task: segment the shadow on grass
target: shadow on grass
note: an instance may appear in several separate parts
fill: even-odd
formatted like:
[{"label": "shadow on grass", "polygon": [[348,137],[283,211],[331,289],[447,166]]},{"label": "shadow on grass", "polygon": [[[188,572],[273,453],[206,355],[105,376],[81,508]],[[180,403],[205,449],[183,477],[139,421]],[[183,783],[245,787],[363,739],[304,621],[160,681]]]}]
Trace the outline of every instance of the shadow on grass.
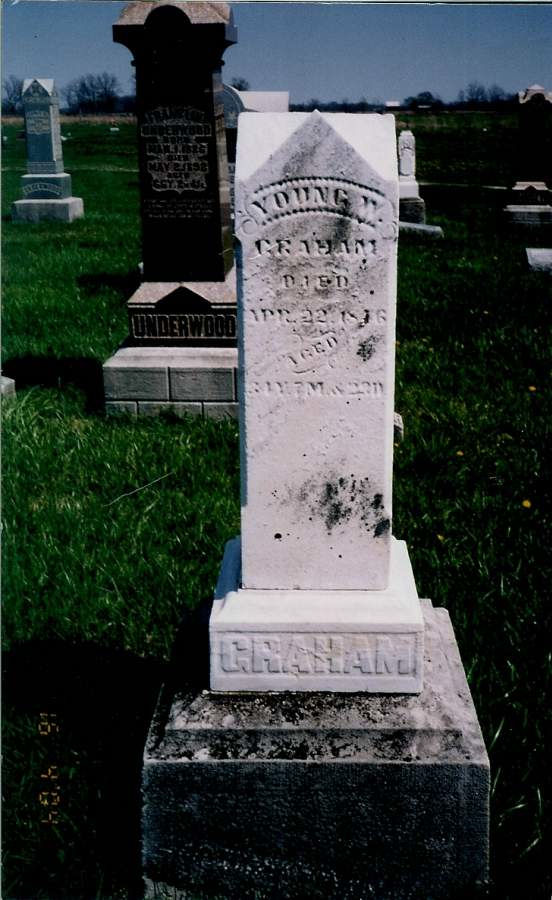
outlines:
[{"label": "shadow on grass", "polygon": [[43,356],[26,355],[4,361],[2,368],[3,374],[15,380],[17,390],[37,385],[58,388],[73,384],[85,393],[87,413],[102,410],[104,401],[102,365],[99,360],[88,357],[72,357],[58,358]]},{"label": "shadow on grass", "polygon": [[[76,282],[86,296],[90,297],[94,297],[98,292],[107,288],[112,289],[121,294],[121,299],[126,303],[130,296],[136,291],[140,284],[140,277],[138,269],[123,273],[94,273],[81,275],[77,277]],[[102,246],[101,242],[97,246]]]},{"label": "shadow on grass", "polygon": [[5,764],[4,778],[7,800],[4,808],[5,832],[4,896],[12,898],[53,898],[140,897],[142,890],[140,856],[140,781],[142,753],[150,721],[166,667],[123,651],[106,650],[91,644],[71,645],[58,640],[26,643],[3,655]]}]

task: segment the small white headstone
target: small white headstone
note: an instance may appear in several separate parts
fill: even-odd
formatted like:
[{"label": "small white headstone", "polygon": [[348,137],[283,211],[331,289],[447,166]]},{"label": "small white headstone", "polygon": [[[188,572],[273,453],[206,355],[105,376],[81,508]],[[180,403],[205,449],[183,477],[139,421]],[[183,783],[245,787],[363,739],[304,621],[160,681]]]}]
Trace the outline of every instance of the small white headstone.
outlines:
[{"label": "small white headstone", "polygon": [[419,188],[416,178],[416,162],[415,139],[413,132],[409,130],[405,130],[400,132],[398,139],[399,173],[399,187],[401,200],[402,199],[419,197]]},{"label": "small white headstone", "polygon": [[236,178],[236,231],[239,242],[240,389],[242,460],[242,541],[227,550],[211,622],[211,687],[224,690],[354,690],[414,692],[421,690],[423,639],[422,617],[405,544],[391,538],[396,262],[398,223],[398,185],[393,116],[313,113],[241,114],[239,127]]}]

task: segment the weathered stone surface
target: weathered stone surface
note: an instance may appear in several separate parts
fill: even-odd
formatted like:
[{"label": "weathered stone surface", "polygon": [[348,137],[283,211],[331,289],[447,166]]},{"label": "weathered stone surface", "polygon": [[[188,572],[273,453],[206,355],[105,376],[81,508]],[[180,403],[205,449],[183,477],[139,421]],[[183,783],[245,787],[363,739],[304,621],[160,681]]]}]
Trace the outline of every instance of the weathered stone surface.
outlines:
[{"label": "weathered stone surface", "polygon": [[400,225],[404,222],[409,222],[425,224],[425,201],[420,197],[410,197],[404,198],[400,197],[399,206]]},{"label": "weathered stone surface", "polygon": [[237,402],[236,386],[237,348],[201,347],[138,347],[126,346],[118,350],[103,366],[105,401],[138,401],[138,414],[154,415],[156,410],[162,411],[203,412],[202,400]]},{"label": "weathered stone surface", "polygon": [[211,659],[210,686],[215,691],[317,691],[393,693],[421,692],[423,679],[423,620],[406,545],[393,539],[391,550],[390,580],[387,589],[370,591],[352,590],[249,590],[240,586],[240,541],[236,539],[227,544],[209,626]]},{"label": "weathered stone surface", "polygon": [[146,399],[157,400],[169,400],[169,384],[167,368],[150,366],[146,367],[137,367],[131,364],[126,364],[126,360],[118,361],[109,360],[103,365],[104,383],[104,389],[106,400],[142,400]]},{"label": "weathered stone surface", "polygon": [[23,199],[27,200],[36,199],[42,199],[57,200],[71,198],[71,176],[65,172],[60,174],[32,175],[26,175],[21,177],[21,188]]},{"label": "weathered stone surface", "polygon": [[394,442],[397,443],[404,439],[404,426],[402,416],[398,413],[394,413]]},{"label": "weathered stone surface", "polygon": [[238,419],[239,415],[239,406],[237,402],[232,403],[206,402],[203,405],[203,413],[206,418],[217,419]]},{"label": "weathered stone surface", "polygon": [[181,369],[171,368],[170,375],[170,395],[173,400],[191,400],[198,399],[224,401],[231,401],[235,399],[234,373],[232,369],[196,368],[189,367]]},{"label": "weathered stone surface", "polygon": [[0,393],[2,397],[6,397],[15,395],[16,391],[15,383],[14,379],[1,375],[0,378]]},{"label": "weathered stone surface", "polygon": [[63,173],[63,161],[60,135],[59,112],[59,98],[52,79],[32,78],[23,80],[22,99],[24,112],[27,155],[27,171],[32,174]]},{"label": "weathered stone surface", "polygon": [[187,415],[203,415],[203,408],[201,402],[170,402],[140,401],[138,404],[138,414],[151,417],[155,417],[166,413],[180,417]]},{"label": "weathered stone surface", "polygon": [[527,259],[529,266],[533,271],[552,272],[552,249],[542,248],[526,248]]},{"label": "weathered stone surface", "polygon": [[69,223],[83,216],[84,210],[82,198],[70,197],[65,199],[57,200],[38,199],[34,200],[23,200],[15,201],[12,205],[12,218],[14,222],[27,222],[37,223],[41,221],[48,220]]},{"label": "weathered stone surface", "polygon": [[106,402],[105,407],[106,414],[111,416],[124,415],[137,415],[137,401],[123,401],[119,400],[117,401],[110,401]]},{"label": "weathered stone surface", "polygon": [[220,73],[223,53],[237,38],[228,4],[171,0],[160,3],[139,1],[127,5],[113,29],[114,40],[127,46],[135,57],[144,273],[146,281],[222,281],[233,264],[228,173],[222,106],[219,99],[222,88]]},{"label": "weathered stone surface", "polygon": [[245,589],[364,590],[386,588],[389,576],[393,418],[394,344],[398,187],[393,116],[314,114],[241,114],[236,176],[236,231],[241,244],[240,370],[243,375],[243,426],[242,581]]},{"label": "weathered stone surface", "polygon": [[[316,692],[308,694],[225,694],[206,691],[166,692],[158,707],[144,755],[143,859],[149,897],[161,896],[162,886],[239,900],[256,897],[295,898],[406,900],[449,900],[454,896],[474,897],[487,878],[488,860],[489,769],[488,760],[447,613],[426,602],[426,674],[423,692],[417,696],[340,695]],[[194,630],[189,631],[190,654],[201,641]]]}]

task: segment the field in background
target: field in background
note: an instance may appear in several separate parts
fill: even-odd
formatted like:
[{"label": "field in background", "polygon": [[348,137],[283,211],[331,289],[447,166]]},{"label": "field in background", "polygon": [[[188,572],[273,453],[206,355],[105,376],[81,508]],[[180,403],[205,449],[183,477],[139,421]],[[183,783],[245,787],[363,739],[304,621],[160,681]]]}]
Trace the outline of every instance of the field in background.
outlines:
[{"label": "field in background", "polygon": [[[233,422],[107,419],[102,415],[101,365],[126,334],[126,301],[136,282],[140,256],[135,125],[123,122],[113,135],[107,123],[63,123],[65,168],[73,175],[73,194],[84,198],[85,218],[70,225],[13,226],[8,217],[24,168],[24,142],[16,139],[17,123],[4,128],[3,371],[17,380],[18,396],[3,405],[4,781],[4,898],[131,898],[139,895],[138,818],[140,758],[144,736],[183,608],[194,606],[212,591],[225,540],[239,531],[239,473],[237,427]],[[549,579],[550,490],[542,462],[550,428],[550,279],[528,272],[524,252],[527,242],[501,230],[502,191],[426,188],[429,222],[444,227],[445,240],[428,244],[400,236],[396,408],[405,419],[405,441],[395,448],[393,533],[408,542],[419,592],[449,610],[492,761],[492,866],[495,898],[550,896],[545,830],[551,826],[545,803],[548,769],[544,754],[544,731],[549,720],[550,654],[547,638]],[[418,174],[421,181],[511,185],[512,119],[449,113],[436,116],[399,117],[417,133]]]}]

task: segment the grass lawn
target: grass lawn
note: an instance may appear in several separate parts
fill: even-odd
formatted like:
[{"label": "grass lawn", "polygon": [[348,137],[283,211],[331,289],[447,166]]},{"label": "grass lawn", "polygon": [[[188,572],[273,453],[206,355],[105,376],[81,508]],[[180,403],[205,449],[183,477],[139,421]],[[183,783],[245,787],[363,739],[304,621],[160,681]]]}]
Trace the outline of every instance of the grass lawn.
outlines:
[{"label": "grass lawn", "polygon": [[[237,425],[227,421],[105,419],[101,406],[101,365],[126,335],[126,305],[140,261],[135,127],[127,122],[113,135],[107,123],[64,123],[64,155],[75,195],[84,198],[85,218],[70,225],[13,225],[8,217],[24,168],[24,143],[16,138],[18,125],[5,127],[3,211],[3,372],[17,379],[17,396],[3,404],[4,899],[131,898],[139,896],[138,824],[140,760],[144,737],[183,609],[193,607],[212,592],[225,541],[239,531],[239,470]],[[501,230],[500,192],[427,188],[428,222],[444,227],[444,241],[424,243],[410,236],[400,238],[396,404],[405,422],[405,440],[395,449],[393,533],[408,542],[419,594],[449,609],[490,756],[492,771],[492,893],[495,898],[549,898],[551,887],[546,842],[551,837],[544,734],[549,722],[550,661],[550,487],[543,468],[552,415],[549,392],[552,297],[550,278],[528,272],[524,251],[528,241]],[[420,180],[507,185],[512,180],[497,158],[497,148],[511,137],[512,121],[450,115],[409,122],[417,134]]]}]

